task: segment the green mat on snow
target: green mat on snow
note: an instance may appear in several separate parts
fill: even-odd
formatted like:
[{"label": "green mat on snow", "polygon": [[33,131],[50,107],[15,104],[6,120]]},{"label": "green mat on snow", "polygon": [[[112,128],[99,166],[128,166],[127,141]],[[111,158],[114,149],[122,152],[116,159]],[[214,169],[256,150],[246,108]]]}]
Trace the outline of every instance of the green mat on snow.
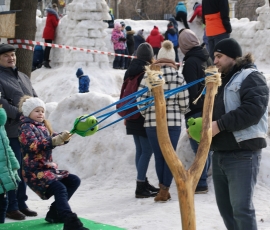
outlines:
[{"label": "green mat on snow", "polygon": [[[62,230],[63,228],[63,224],[52,224],[47,222],[43,219],[36,219],[34,220],[30,220],[18,222],[14,222],[10,223],[0,224],[0,230]],[[124,228],[120,228],[115,226],[106,225],[106,224],[99,223],[89,220],[82,218],[80,218],[85,227],[89,228],[91,230],[124,230]]]}]

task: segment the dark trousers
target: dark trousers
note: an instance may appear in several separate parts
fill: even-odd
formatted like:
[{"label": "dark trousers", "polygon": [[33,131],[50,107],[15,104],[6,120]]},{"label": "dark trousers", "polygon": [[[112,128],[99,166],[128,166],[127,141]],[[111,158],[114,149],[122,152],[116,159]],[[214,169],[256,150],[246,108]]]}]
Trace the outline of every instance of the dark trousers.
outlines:
[{"label": "dark trousers", "polygon": [[[124,70],[124,64],[125,66],[124,61],[124,57],[122,56],[115,56],[115,58],[113,62],[113,67],[114,69],[118,69],[123,68]],[[125,50],[121,50],[119,49],[114,51],[116,52],[114,53],[119,54],[125,54]]]},{"label": "dark trousers", "polygon": [[[129,65],[129,59],[131,58],[125,57],[124,58],[124,68],[127,69]],[[126,48],[124,53],[125,55],[129,55],[128,48]]]},{"label": "dark trousers", "polygon": [[154,56],[157,58],[158,53],[160,49],[159,47],[153,47]]},{"label": "dark trousers", "polygon": [[[45,47],[44,56],[44,61],[49,61],[49,59],[51,47],[47,46]],[[45,43],[52,43],[52,40],[50,39],[45,39]]]},{"label": "dark trousers", "polygon": [[7,212],[24,209],[28,208],[28,207],[25,202],[26,202],[28,198],[26,194],[26,184],[23,179],[22,174],[22,161],[23,157],[20,148],[20,143],[18,139],[19,138],[9,138],[10,144],[11,147],[20,165],[20,169],[18,170],[18,174],[21,180],[22,181],[18,182],[18,187],[17,191],[13,190],[9,191],[8,194],[8,200],[9,202]]},{"label": "dark trousers", "polygon": [[57,210],[60,219],[64,220],[68,214],[72,213],[71,209],[68,202],[71,197],[80,185],[80,179],[77,175],[69,174],[69,176],[58,181],[53,182],[48,188],[46,192],[47,197],[48,196],[54,196],[55,200],[51,205],[51,209]]},{"label": "dark trousers", "polygon": [[190,29],[188,24],[187,21],[187,13],[182,11],[179,11],[176,16],[175,19],[178,21],[183,22],[184,25],[186,29]]},{"label": "dark trousers", "polygon": [[4,223],[5,221],[6,213],[8,205],[8,199],[7,194],[3,194],[5,193],[1,194],[0,195],[0,223]]},{"label": "dark trousers", "polygon": [[179,63],[178,49],[178,46],[176,46],[174,47],[175,55],[175,62]]}]

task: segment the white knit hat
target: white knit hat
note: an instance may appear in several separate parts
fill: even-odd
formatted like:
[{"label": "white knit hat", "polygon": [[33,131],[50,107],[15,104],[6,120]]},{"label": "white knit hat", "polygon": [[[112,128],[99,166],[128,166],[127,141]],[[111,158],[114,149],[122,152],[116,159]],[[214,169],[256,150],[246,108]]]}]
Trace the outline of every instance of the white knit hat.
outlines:
[{"label": "white knit hat", "polygon": [[162,46],[158,53],[157,59],[159,59],[164,58],[169,59],[173,61],[175,61],[175,54],[174,47],[172,42],[168,40],[167,40],[162,43]]},{"label": "white knit hat", "polygon": [[22,112],[24,116],[29,116],[30,114],[35,108],[40,107],[44,108],[44,113],[46,109],[45,103],[40,99],[36,97],[32,97],[27,99],[26,100],[22,105]]}]

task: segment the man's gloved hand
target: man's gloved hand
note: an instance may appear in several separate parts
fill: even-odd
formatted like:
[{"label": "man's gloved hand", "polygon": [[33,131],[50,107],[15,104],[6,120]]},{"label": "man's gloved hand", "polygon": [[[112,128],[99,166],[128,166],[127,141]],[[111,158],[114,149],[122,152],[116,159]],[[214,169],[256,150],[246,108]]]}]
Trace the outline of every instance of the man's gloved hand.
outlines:
[{"label": "man's gloved hand", "polygon": [[13,172],[14,176],[16,181],[20,182],[21,180],[18,174],[18,170],[16,169],[14,169]]},{"label": "man's gloved hand", "polygon": [[69,141],[69,140],[71,136],[71,135],[69,131],[63,131],[62,133],[52,138],[52,142],[53,146],[56,146],[63,145],[65,141]]}]

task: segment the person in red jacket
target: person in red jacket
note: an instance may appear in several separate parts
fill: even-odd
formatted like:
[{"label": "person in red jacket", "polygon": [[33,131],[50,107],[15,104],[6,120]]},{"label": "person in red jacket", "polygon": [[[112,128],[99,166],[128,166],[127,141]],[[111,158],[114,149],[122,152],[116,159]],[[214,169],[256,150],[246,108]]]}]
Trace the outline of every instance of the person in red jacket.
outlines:
[{"label": "person in red jacket", "polygon": [[192,22],[195,18],[197,15],[197,18],[201,19],[202,17],[202,5],[200,3],[196,2],[193,7],[193,9],[194,11],[192,16],[188,22],[192,23]]},{"label": "person in red jacket", "polygon": [[[43,38],[44,38],[46,43],[52,43],[52,42],[55,38],[55,31],[58,25],[59,21],[58,9],[56,4],[53,4],[52,7],[53,8],[47,9],[47,15],[46,24],[43,33]],[[47,46],[45,47],[44,56],[44,61],[43,63],[44,67],[48,68],[52,68],[51,67],[49,64],[49,59],[51,47]]]},{"label": "person in red jacket", "polygon": [[154,56],[158,56],[157,55],[161,47],[161,43],[164,41],[164,37],[161,35],[157,26],[154,26],[154,27],[149,36],[147,37],[146,42],[150,44],[152,47],[154,52]]}]

